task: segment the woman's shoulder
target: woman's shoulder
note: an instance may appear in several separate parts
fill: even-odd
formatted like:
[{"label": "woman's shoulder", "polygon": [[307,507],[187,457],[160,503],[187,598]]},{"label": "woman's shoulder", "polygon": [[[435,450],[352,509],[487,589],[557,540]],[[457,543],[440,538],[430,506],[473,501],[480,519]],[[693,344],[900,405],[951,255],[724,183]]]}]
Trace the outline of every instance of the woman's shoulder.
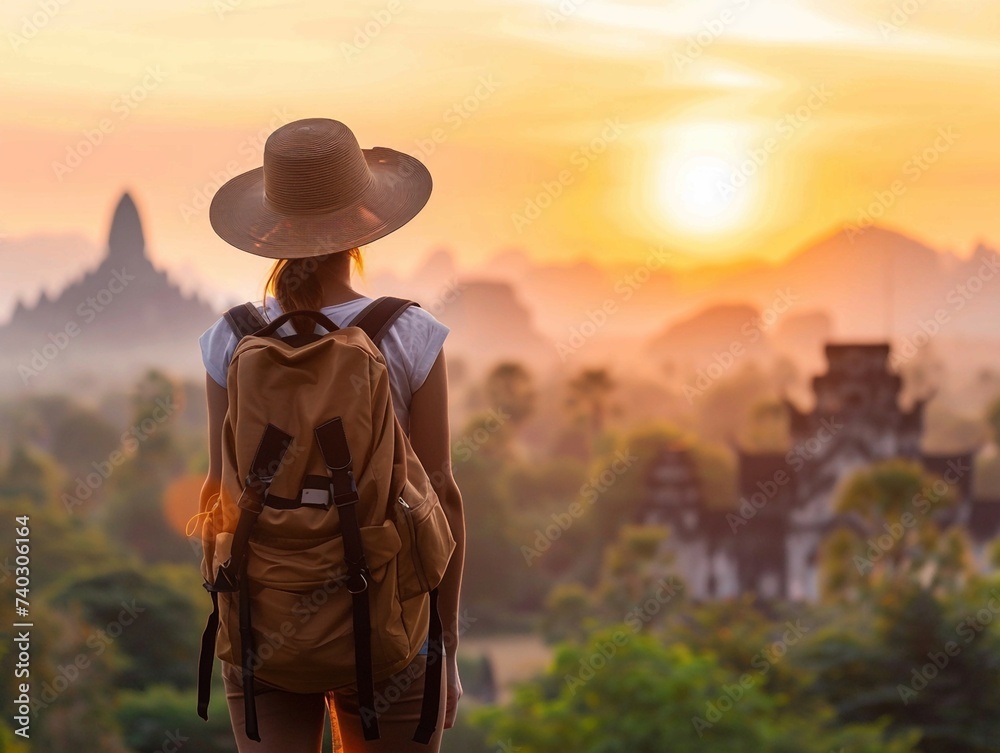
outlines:
[{"label": "woman's shoulder", "polygon": [[[408,379],[411,392],[415,392],[423,383],[439,354],[450,331],[449,327],[438,320],[432,312],[420,306],[410,306],[404,310],[397,321],[398,329],[396,333],[408,364]],[[390,334],[397,328],[390,328]]]},{"label": "woman's shoulder", "polygon": [[438,319],[433,312],[417,304],[406,308],[399,318],[400,326],[422,344],[426,345],[429,340],[439,339],[442,343],[450,331],[450,328]]}]

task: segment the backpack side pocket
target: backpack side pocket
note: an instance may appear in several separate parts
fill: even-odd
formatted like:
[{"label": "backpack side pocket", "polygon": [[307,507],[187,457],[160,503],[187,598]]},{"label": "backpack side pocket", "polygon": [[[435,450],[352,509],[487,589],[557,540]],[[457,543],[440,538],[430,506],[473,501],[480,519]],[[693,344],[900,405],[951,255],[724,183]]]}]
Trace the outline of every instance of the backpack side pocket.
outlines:
[{"label": "backpack side pocket", "polygon": [[412,485],[408,481],[394,504],[395,520],[403,546],[399,556],[398,577],[399,599],[405,600],[428,592],[439,585],[455,547],[455,543],[447,517],[436,494],[432,491],[426,497],[418,497]]}]

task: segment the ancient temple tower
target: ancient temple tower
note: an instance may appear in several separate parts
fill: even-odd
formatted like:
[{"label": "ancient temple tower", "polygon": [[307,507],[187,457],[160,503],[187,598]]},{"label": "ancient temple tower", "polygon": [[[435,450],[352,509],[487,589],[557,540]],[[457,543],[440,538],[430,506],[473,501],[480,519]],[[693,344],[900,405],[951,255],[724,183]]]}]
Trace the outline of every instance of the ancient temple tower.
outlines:
[{"label": "ancient temple tower", "polygon": [[[751,591],[766,599],[815,600],[818,596],[819,553],[823,539],[834,528],[845,523],[835,511],[839,481],[872,464],[894,458],[917,460],[930,473],[940,473],[947,467],[972,468],[973,449],[953,455],[934,455],[921,451],[924,402],[919,400],[905,410],[899,402],[903,379],[889,368],[890,345],[883,343],[864,344],[850,343],[826,345],[827,371],[813,379],[815,405],[807,413],[788,402],[791,442],[787,451],[759,453],[736,449],[738,496],[730,510],[706,509],[698,492],[700,481],[682,449],[669,447],[652,463],[641,518],[649,523],[667,523],[681,542],[677,564],[693,598],[724,598]],[[1000,531],[1000,515],[982,513],[1000,505],[972,500],[972,470],[955,484],[960,505],[952,523],[964,525],[979,518],[989,523],[969,532],[979,544]]]},{"label": "ancient temple tower", "polygon": [[197,337],[220,315],[200,297],[186,294],[162,271],[149,260],[140,214],[130,193],[124,192],[112,213],[105,256],[99,265],[71,282],[55,298],[43,294],[34,306],[17,305],[10,321],[0,329],[0,363],[3,367],[1,388],[79,389],[84,384],[91,384],[95,389],[133,378],[142,369],[154,366],[194,375],[201,368]]}]

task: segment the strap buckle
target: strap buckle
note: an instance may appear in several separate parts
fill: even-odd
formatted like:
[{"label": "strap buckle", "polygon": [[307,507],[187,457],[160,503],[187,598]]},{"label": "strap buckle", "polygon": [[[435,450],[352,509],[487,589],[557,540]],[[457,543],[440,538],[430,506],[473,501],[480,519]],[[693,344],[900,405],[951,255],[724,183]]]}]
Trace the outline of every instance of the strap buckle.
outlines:
[{"label": "strap buckle", "polygon": [[335,506],[339,508],[349,505],[357,504],[360,500],[357,488],[354,480],[353,471],[347,469],[346,474],[350,482],[349,487],[337,493],[337,483],[335,478],[331,478],[329,486],[329,494]]},{"label": "strap buckle", "polygon": [[[368,573],[370,576],[370,572],[366,568],[348,574],[348,579],[346,585],[348,592],[352,594],[359,594],[364,592],[368,587],[368,581],[364,574]],[[355,581],[355,586],[357,586],[356,579],[360,579],[360,587],[352,587],[352,580]]]}]

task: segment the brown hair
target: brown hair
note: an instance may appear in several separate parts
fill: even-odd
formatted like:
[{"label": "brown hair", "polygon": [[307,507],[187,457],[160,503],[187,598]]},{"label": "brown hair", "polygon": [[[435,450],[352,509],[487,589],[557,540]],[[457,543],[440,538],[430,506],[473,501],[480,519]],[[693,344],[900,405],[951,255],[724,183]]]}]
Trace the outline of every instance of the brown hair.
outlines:
[{"label": "brown hair", "polygon": [[[272,267],[264,287],[264,296],[271,295],[276,298],[283,312],[301,309],[320,309],[322,302],[322,288],[319,276],[315,273],[333,261],[341,253],[347,253],[354,261],[356,271],[363,276],[363,258],[360,248],[354,248],[347,251],[295,259],[278,259]],[[311,332],[315,325],[310,319],[296,318],[291,321],[296,332]]]}]

